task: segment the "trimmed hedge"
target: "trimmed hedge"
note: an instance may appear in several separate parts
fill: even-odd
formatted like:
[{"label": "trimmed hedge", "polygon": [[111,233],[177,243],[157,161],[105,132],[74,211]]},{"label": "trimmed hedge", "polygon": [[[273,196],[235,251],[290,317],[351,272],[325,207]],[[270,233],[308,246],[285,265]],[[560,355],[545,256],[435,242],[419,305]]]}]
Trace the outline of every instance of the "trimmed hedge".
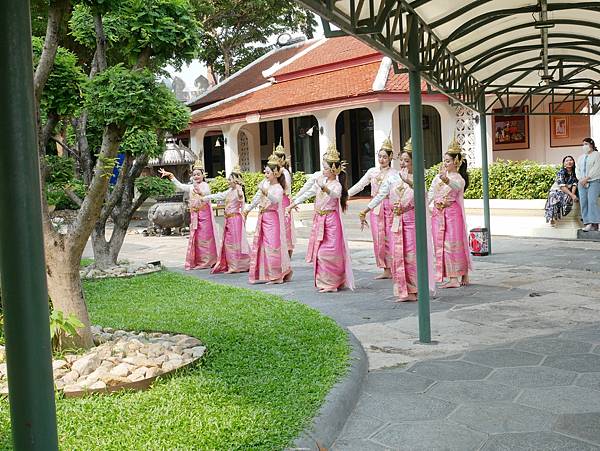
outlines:
[{"label": "trimmed hedge", "polygon": [[[250,201],[258,189],[258,185],[264,178],[264,174],[257,172],[247,172],[242,174],[243,181],[244,181],[247,200]],[[218,176],[212,179],[209,183],[212,192],[214,193],[228,190],[229,185],[223,172],[221,171]],[[307,176],[302,172],[299,171],[292,174],[292,196],[294,196],[301,188],[307,180]]]},{"label": "trimmed hedge", "polygon": [[[556,173],[560,169],[560,165],[545,165],[529,160],[520,161],[498,160],[489,166],[489,199],[545,199],[556,177]],[[472,168],[468,170],[470,185],[465,194],[465,199],[479,199],[483,197],[481,168]],[[429,168],[426,172],[426,184],[428,189],[439,169],[441,163]]]}]

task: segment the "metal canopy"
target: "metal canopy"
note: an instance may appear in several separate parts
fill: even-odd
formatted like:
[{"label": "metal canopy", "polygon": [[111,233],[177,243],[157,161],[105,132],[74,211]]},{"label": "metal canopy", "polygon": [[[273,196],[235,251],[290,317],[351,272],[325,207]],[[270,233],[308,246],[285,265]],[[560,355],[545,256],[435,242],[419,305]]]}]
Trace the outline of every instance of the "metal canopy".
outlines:
[{"label": "metal canopy", "polygon": [[[561,114],[587,115],[596,114],[600,108],[600,1],[582,2],[575,0],[456,0],[451,2],[441,0],[298,0],[303,4],[342,30],[333,31],[324,23],[326,35],[332,36],[342,33],[351,33],[388,56],[396,63],[413,70],[419,70],[426,81],[457,102],[485,114],[492,114],[493,109],[503,108],[506,113],[512,108],[527,105],[529,114],[547,115],[553,113],[546,108],[543,100],[552,99],[551,105],[564,103],[580,105],[570,100],[589,99],[589,108],[572,107],[570,111],[561,110]],[[413,23],[418,27],[419,63],[416,68],[408,57],[408,39],[410,28]],[[493,102],[482,112],[480,100],[486,95],[493,95]]]}]

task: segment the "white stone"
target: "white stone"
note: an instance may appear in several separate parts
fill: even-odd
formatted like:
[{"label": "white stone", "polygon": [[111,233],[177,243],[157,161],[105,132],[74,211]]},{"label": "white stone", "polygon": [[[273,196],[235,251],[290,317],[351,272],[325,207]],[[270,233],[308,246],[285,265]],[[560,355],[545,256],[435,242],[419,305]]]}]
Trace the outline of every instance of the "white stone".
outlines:
[{"label": "white stone", "polygon": [[63,368],[67,366],[67,362],[64,360],[56,360],[52,362],[53,371],[54,370],[55,370]]},{"label": "white stone", "polygon": [[131,365],[130,365],[126,363],[121,363],[116,366],[110,370],[110,374],[114,376],[125,377],[130,373]]},{"label": "white stone", "polygon": [[191,348],[192,355],[194,358],[198,358],[202,356],[205,352],[206,351],[206,347],[202,346],[196,346],[198,347]]},{"label": "white stone", "polygon": [[84,388],[77,384],[67,384],[63,389],[64,393],[70,393],[82,391],[83,389]]},{"label": "white stone", "polygon": [[178,341],[177,342],[177,346],[179,346],[183,348],[191,348],[202,345],[201,341],[194,337],[185,337],[187,338],[183,338]]},{"label": "white stone", "polygon": [[94,353],[95,354],[86,355],[82,357],[76,361],[72,363],[72,369],[78,372],[82,376],[88,375],[96,369],[99,364],[98,356]]},{"label": "white stone", "polygon": [[3,375],[7,374],[7,364],[5,363],[1,363],[0,366],[0,374],[4,374]]},{"label": "white stone", "polygon": [[78,380],[80,376],[78,372],[75,370],[71,370],[70,372],[63,376],[62,381],[67,385],[73,384]]},{"label": "white stone", "polygon": [[105,382],[101,381],[98,381],[94,383],[90,385],[89,385],[88,389],[93,390],[97,390],[106,389],[107,386]]},{"label": "white stone", "polygon": [[141,381],[141,380],[145,379],[145,374],[139,373],[137,374],[130,374],[127,378],[128,381],[133,382]]},{"label": "white stone", "polygon": [[169,372],[178,368],[183,365],[181,364],[184,362],[180,359],[173,359],[175,360],[170,360],[166,362],[162,365],[162,368],[163,372]]},{"label": "white stone", "polygon": [[151,367],[150,369],[149,367],[145,374],[145,378],[151,378],[159,375],[162,374],[162,370],[160,368],[156,367]]}]

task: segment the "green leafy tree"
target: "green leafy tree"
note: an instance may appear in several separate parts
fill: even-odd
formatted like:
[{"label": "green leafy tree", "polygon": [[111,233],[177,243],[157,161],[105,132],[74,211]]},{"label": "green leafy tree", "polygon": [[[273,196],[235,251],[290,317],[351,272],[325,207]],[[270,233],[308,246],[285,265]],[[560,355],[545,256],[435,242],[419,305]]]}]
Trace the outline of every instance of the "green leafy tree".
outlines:
[{"label": "green leafy tree", "polygon": [[[58,231],[54,228],[46,211],[44,227],[48,289],[54,307],[68,317],[75,317],[83,325],[77,328],[78,336],[68,337],[77,347],[93,346],[88,316],[79,276],[79,263],[88,238],[93,236],[95,252],[104,243],[109,250],[99,257],[100,264],[109,264],[120,246],[131,216],[143,199],[134,195],[135,182],[149,158],[159,152],[165,132],[178,130],[188,124],[189,112],[157,79],[156,75],[165,64],[179,65],[194,58],[199,47],[201,30],[188,0],[50,0],[46,2],[34,1],[36,13],[32,23],[33,32],[39,36],[45,27],[44,39],[33,39],[35,59],[34,92],[36,104],[41,172],[46,176],[46,150],[50,141],[56,140],[57,129],[69,124],[72,139],[68,142],[58,140],[74,160],[77,179],[84,191],[68,184],[62,187],[71,200],[79,206],[76,219],[67,229]],[[119,150],[127,154],[115,186],[109,184]],[[115,222],[114,240],[105,240],[105,225],[110,216]],[[71,50],[60,47],[61,43],[68,45]]]},{"label": "green leafy tree", "polygon": [[217,74],[223,77],[227,77],[269,50],[268,41],[271,36],[290,31],[301,31],[310,39],[313,35],[313,30],[316,23],[312,14],[292,0],[193,0],[198,19],[202,25],[202,44],[200,57],[207,65],[215,80]]}]

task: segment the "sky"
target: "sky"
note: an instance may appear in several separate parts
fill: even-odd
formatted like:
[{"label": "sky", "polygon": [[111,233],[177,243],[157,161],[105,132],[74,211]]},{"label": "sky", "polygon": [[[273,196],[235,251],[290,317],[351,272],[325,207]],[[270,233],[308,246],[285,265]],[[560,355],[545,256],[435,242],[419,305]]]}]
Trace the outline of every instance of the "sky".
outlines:
[{"label": "sky", "polygon": [[[167,66],[166,69],[173,79],[176,75],[186,83],[186,89],[192,89],[194,86],[194,80],[200,75],[207,76],[206,66],[198,60],[194,60],[191,64],[182,66],[181,71],[177,71],[171,66]],[[318,16],[315,16],[317,24],[314,34],[314,38],[319,38],[324,36],[321,20]],[[272,38],[273,43],[276,43],[277,35]],[[293,34],[291,38],[298,36]]]}]

